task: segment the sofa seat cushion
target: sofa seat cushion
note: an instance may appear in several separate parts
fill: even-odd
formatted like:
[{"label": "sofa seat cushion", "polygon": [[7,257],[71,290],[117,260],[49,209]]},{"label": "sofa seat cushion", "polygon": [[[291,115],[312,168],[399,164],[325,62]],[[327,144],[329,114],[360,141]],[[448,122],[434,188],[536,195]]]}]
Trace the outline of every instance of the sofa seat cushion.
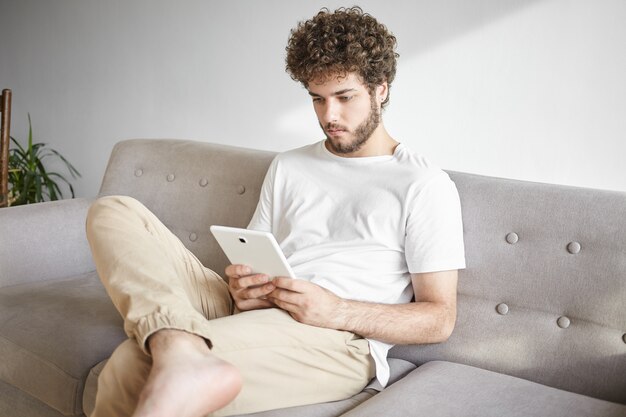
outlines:
[{"label": "sofa seat cushion", "polygon": [[59,281],[45,281],[0,288],[0,380],[29,394],[65,415],[82,415],[82,397],[84,382],[91,368],[109,355],[126,336],[123,331],[121,318],[110,301],[95,271]]},{"label": "sofa seat cushion", "polygon": [[[315,417],[336,417],[348,411],[377,394],[379,389],[379,385],[375,383],[371,383],[360,393],[350,398],[344,400],[333,402],[280,409],[251,414],[247,414],[246,417],[290,417],[295,416],[304,417],[308,416]],[[95,404],[95,398],[97,390],[98,378],[107,361],[106,359],[92,368],[87,379],[83,396],[83,408],[86,415],[90,415],[94,408]],[[414,364],[401,359],[389,359],[390,371],[390,385],[399,380],[417,367]]]},{"label": "sofa seat cushion", "polygon": [[1,380],[0,381],[0,416],[7,417],[63,417],[64,415],[48,406],[30,395]]},{"label": "sofa seat cushion", "polygon": [[390,416],[420,416],[441,417],[445,416],[508,417],[530,417],[534,416],[567,417],[622,417],[626,416],[626,406],[553,388],[526,380],[473,367],[449,362],[435,361],[422,365],[394,385],[344,415],[345,417]]}]

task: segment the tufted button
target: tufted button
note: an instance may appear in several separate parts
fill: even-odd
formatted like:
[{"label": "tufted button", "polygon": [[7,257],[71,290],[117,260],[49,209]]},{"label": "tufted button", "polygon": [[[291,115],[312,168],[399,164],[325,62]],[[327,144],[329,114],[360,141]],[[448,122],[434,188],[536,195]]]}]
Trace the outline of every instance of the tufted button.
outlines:
[{"label": "tufted button", "polygon": [[237,187],[237,191],[240,195],[245,193],[246,190],[244,186],[242,185],[241,185]]},{"label": "tufted button", "polygon": [[626,332],[622,337],[623,342],[626,343]]},{"label": "tufted button", "polygon": [[143,172],[143,170],[141,169],[137,169],[134,174],[137,178],[138,177],[142,176]]},{"label": "tufted button", "polygon": [[505,315],[508,313],[509,309],[508,305],[504,303],[501,303],[496,306],[496,311],[501,315]]},{"label": "tufted button", "polygon": [[168,182],[170,182],[174,181],[175,177],[175,175],[173,174],[168,174],[166,178]]},{"label": "tufted button", "polygon": [[581,247],[580,243],[576,242],[571,242],[567,245],[567,249],[570,254],[577,254],[580,252],[581,248]]},{"label": "tufted button", "polygon": [[513,232],[506,234],[506,241],[510,244],[514,244],[518,242],[519,238],[517,234]]},{"label": "tufted button", "polygon": [[570,320],[569,318],[565,316],[558,317],[557,324],[560,328],[565,329],[569,327],[570,325]]},{"label": "tufted button", "polygon": [[203,178],[199,181],[199,185],[202,187],[206,187],[208,184],[208,179],[204,178]]},{"label": "tufted button", "polygon": [[197,236],[195,232],[194,234],[193,231],[189,236],[189,240],[193,242],[195,242],[197,240]]}]

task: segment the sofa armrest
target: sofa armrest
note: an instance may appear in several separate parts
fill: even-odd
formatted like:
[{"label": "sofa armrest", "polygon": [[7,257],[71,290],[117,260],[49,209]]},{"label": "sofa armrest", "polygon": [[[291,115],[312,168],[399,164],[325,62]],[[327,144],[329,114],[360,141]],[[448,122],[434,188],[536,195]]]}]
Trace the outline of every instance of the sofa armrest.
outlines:
[{"label": "sofa armrest", "polygon": [[39,281],[59,279],[95,270],[85,232],[85,223],[87,211],[92,201],[87,199],[71,199],[5,208],[0,209],[0,287]]}]

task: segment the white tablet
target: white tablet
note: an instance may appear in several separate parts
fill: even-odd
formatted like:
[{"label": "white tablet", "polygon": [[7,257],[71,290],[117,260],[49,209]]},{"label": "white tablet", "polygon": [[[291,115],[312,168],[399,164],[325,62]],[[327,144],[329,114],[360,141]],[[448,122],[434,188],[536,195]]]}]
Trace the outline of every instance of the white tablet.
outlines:
[{"label": "white tablet", "polygon": [[274,236],[271,233],[238,228],[213,225],[209,228],[224,252],[232,264],[240,264],[249,266],[252,270],[254,275],[258,273],[267,275],[271,278],[281,276],[296,278]]}]

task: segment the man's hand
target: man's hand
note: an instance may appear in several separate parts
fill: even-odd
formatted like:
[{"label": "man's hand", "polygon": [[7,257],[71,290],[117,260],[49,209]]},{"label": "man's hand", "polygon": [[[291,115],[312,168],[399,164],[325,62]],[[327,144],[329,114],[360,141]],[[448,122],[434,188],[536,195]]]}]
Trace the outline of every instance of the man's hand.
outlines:
[{"label": "man's hand", "polygon": [[341,329],[341,315],[339,314],[343,300],[328,290],[320,286],[308,281],[288,278],[284,277],[276,277],[272,282],[276,289],[269,294],[267,298],[280,308],[290,313],[293,318],[302,323],[319,327],[323,327],[337,329]]},{"label": "man's hand", "polygon": [[275,307],[273,303],[265,297],[275,290],[275,286],[270,282],[270,278],[267,275],[259,274],[250,275],[252,270],[247,266],[243,265],[229,265],[225,270],[225,274],[228,278],[229,291],[238,309],[241,311]]},{"label": "man's hand", "polygon": [[456,318],[456,291],[458,275],[456,270],[411,274],[416,301],[403,304],[385,304],[345,299],[339,297],[330,291],[308,281],[286,278],[275,278],[272,282],[276,288],[266,297],[276,306],[287,311],[298,321],[306,324],[352,332],[366,338],[374,339],[393,344],[412,344],[439,343],[448,339],[453,330]]}]

